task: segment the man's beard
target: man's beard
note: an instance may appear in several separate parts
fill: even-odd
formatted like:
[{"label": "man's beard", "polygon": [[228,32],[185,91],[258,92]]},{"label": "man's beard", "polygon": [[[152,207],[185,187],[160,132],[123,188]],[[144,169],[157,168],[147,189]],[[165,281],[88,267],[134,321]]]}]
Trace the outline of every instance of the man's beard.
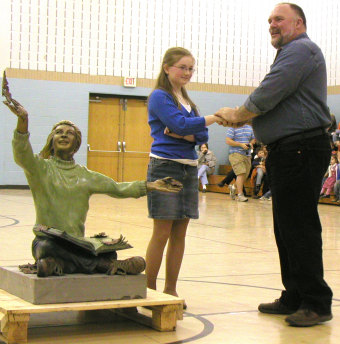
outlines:
[{"label": "man's beard", "polygon": [[282,36],[280,36],[278,40],[277,38],[274,42],[274,39],[271,40],[271,43],[274,48],[279,49],[284,45],[284,41]]}]

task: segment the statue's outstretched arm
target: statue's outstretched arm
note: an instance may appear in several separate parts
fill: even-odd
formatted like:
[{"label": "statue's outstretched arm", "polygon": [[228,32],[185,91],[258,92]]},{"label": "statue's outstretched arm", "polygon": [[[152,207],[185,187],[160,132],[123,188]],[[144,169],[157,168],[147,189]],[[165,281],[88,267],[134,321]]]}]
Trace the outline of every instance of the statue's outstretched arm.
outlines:
[{"label": "statue's outstretched arm", "polygon": [[153,191],[170,192],[174,192],[176,193],[182,190],[183,186],[182,183],[179,182],[171,177],[167,177],[162,179],[161,179],[154,182],[147,182],[147,191],[149,192]]},{"label": "statue's outstretched arm", "polygon": [[2,102],[18,117],[17,127],[17,131],[23,134],[27,133],[28,131],[28,114],[24,107],[17,101],[13,99],[9,89],[8,82],[6,76],[6,72],[4,71],[3,77],[2,90],[2,94],[6,99],[6,100]]}]

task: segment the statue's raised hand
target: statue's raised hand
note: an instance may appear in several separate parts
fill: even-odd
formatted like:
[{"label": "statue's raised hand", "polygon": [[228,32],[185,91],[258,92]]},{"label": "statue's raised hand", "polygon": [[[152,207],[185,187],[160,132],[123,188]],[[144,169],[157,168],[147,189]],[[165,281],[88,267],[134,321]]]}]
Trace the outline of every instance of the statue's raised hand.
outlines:
[{"label": "statue's raised hand", "polygon": [[12,112],[23,120],[27,120],[28,114],[24,107],[18,102],[14,99],[13,99],[11,94],[9,90],[8,82],[6,77],[6,73],[5,70],[3,76],[2,91],[2,95],[7,99],[3,102]]},{"label": "statue's raised hand", "polygon": [[183,186],[182,183],[179,182],[171,177],[167,177],[162,179],[157,180],[154,182],[148,182],[147,185],[147,190],[149,191],[153,191],[170,192],[174,192],[176,193],[182,190]]},{"label": "statue's raised hand", "polygon": [[28,114],[24,107],[18,102],[14,99],[12,99],[11,103],[6,100],[7,101],[3,101],[3,102],[12,112],[23,120],[26,120],[28,116]]}]

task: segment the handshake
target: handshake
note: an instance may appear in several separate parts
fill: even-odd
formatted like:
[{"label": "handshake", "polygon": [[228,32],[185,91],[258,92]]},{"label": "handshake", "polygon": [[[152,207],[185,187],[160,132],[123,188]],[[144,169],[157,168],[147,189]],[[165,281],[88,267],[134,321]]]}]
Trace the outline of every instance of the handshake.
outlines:
[{"label": "handshake", "polygon": [[251,119],[257,115],[249,111],[243,106],[239,107],[232,108],[226,107],[222,108],[213,115],[218,117],[217,123],[224,126],[225,127],[229,127],[238,128],[243,126],[246,124],[251,124]]}]

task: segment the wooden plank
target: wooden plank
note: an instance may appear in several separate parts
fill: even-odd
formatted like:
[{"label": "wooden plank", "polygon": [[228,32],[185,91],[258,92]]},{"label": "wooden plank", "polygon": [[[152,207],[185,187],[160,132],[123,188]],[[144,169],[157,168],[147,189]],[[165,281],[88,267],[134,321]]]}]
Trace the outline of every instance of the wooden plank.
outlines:
[{"label": "wooden plank", "polygon": [[183,304],[181,303],[176,305],[152,306],[145,307],[152,312],[152,316],[150,317],[142,313],[140,313],[135,309],[128,308],[122,309],[115,309],[114,311],[118,314],[132,320],[162,332],[175,331],[176,329],[177,320],[183,320]]},{"label": "wooden plank", "polygon": [[7,314],[19,314],[42,313],[53,312],[74,311],[104,309],[108,309],[149,306],[167,305],[183,303],[185,300],[170,295],[161,293],[151,289],[147,289],[147,299],[116,300],[114,301],[104,301],[86,302],[76,303],[54,304],[35,305],[25,301],[5,291],[0,289],[0,312]]},{"label": "wooden plank", "polygon": [[[147,289],[147,299],[118,300],[112,301],[102,301],[60,304],[34,305],[15,296],[1,289],[0,290],[0,315],[2,338],[7,343],[27,343],[27,331],[30,314],[40,313],[70,311],[78,311],[104,309],[115,310],[126,317],[151,327],[159,331],[174,331],[176,328],[176,322],[183,319],[183,308],[184,300],[177,297],[161,293],[154,290]],[[137,312],[135,307],[145,307],[151,307],[152,313],[152,318],[148,319]]]},{"label": "wooden plank", "polygon": [[157,330],[160,331],[176,331],[177,311],[180,311],[180,307],[177,305],[166,305],[168,306],[163,306],[153,307],[152,310],[152,327]]},{"label": "wooden plank", "polygon": [[3,332],[6,325],[7,325],[8,319],[8,315],[3,313],[0,313],[0,332]]},{"label": "wooden plank", "polygon": [[27,335],[28,323],[30,316],[29,314],[11,314],[4,317],[1,322],[2,322],[1,327],[2,337],[6,343],[10,344],[15,343],[27,343]]}]

